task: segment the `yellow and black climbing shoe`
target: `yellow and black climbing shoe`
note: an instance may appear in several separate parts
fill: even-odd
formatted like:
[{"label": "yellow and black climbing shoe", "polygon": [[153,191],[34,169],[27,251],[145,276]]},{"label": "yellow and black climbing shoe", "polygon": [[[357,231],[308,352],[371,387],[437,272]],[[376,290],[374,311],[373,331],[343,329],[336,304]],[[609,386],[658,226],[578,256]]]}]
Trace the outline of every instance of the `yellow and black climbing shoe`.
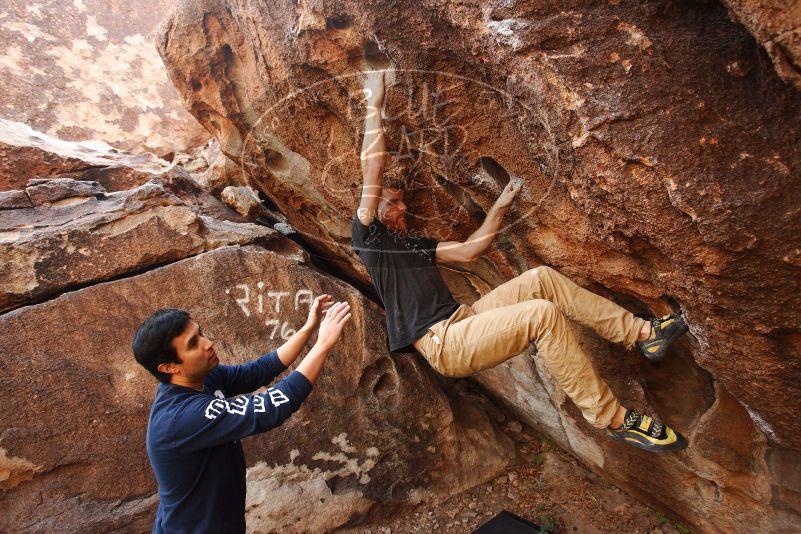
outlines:
[{"label": "yellow and black climbing shoe", "polygon": [[653,452],[672,452],[684,450],[688,444],[687,440],[678,432],[672,429],[663,423],[648,416],[640,414],[633,410],[627,410],[623,424],[617,429],[608,428],[607,433],[610,438],[616,441],[622,441],[638,448]]},{"label": "yellow and black climbing shoe", "polygon": [[665,355],[670,344],[688,331],[688,327],[681,312],[658,318],[651,319],[651,333],[649,338],[636,343],[646,357],[655,361],[661,360]]}]

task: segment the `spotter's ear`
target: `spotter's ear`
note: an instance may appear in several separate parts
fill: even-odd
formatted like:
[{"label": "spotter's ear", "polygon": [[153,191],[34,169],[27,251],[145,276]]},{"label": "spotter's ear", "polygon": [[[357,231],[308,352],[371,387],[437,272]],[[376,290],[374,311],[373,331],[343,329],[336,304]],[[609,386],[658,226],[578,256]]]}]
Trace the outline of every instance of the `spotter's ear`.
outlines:
[{"label": "spotter's ear", "polygon": [[157,366],[157,370],[160,372],[170,374],[175,374],[179,372],[178,366],[173,363],[162,363]]}]

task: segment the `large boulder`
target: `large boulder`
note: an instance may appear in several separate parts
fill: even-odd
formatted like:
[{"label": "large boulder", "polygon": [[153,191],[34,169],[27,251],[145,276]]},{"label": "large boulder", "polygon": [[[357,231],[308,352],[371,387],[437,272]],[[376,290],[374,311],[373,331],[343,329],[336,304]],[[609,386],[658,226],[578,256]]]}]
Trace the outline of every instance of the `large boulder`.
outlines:
[{"label": "large boulder", "polygon": [[312,269],[294,256],[252,246],[218,249],[140,274],[74,291],[49,301],[0,315],[0,385],[4,391],[13,391],[0,434],[0,530],[19,532],[149,530],[157,502],[156,488],[144,446],[148,410],[157,382],[133,360],[130,350],[132,334],[141,321],[156,309],[165,306],[186,308],[216,343],[223,363],[241,363],[279,345],[303,323],[313,296],[326,292],[353,304],[353,318],[326,365],[323,376],[304,406],[280,428],[244,441],[248,463],[248,526],[252,532],[320,532],[393,506],[413,504],[421,500],[443,498],[497,475],[514,455],[513,443],[495,427],[487,400],[459,387],[446,396],[428,367],[416,356],[392,357],[387,352],[381,309],[348,285]]},{"label": "large boulder", "polygon": [[[134,362],[130,353],[131,333],[158,306],[183,306],[211,332],[229,363],[247,360],[285,340],[302,321],[315,294],[326,291],[354,304],[354,324],[330,364],[338,377],[324,379],[301,413],[282,429],[253,440],[249,447],[248,521],[252,531],[320,531],[425,499],[440,499],[494,476],[515,455],[511,442],[496,430],[493,420],[498,414],[486,399],[457,384],[436,382],[432,373],[418,359],[389,357],[379,308],[350,287],[310,268],[305,250],[266,226],[249,223],[206,191],[182,167],[161,165],[136,169],[136,187],[108,192],[102,184],[124,187],[114,162],[80,149],[91,143],[67,143],[15,125],[26,141],[8,148],[12,158],[23,154],[30,168],[50,168],[49,177],[29,179],[24,189],[0,190],[0,380],[5,391],[14,391],[13,413],[0,430],[0,531],[148,530],[158,501],[143,445],[147,413],[156,382]],[[83,176],[80,166],[92,168],[95,182],[63,176]],[[31,151],[31,139],[43,144]]]},{"label": "large boulder", "polygon": [[414,230],[441,239],[463,239],[474,230],[510,176],[521,176],[525,185],[507,225],[481,262],[442,269],[454,292],[466,303],[527,268],[548,264],[639,314],[656,314],[681,307],[692,327],[665,363],[655,364],[580,332],[598,367],[621,399],[659,413],[692,439],[686,453],[654,457],[607,441],[602,434],[588,427],[533,360],[524,356],[477,377],[491,392],[616,484],[705,531],[782,530],[801,522],[801,481],[786,466],[801,464],[801,420],[796,416],[801,395],[801,233],[801,152],[801,94],[780,80],[754,39],[716,3],[638,2],[457,2],[426,0],[418,4],[319,0],[259,4],[206,0],[180,2],[159,28],[158,48],[186,107],[219,140],[222,152],[241,167],[232,183],[258,189],[288,220],[312,252],[328,258],[340,276],[367,283],[366,274],[349,247],[350,224],[362,185],[358,158],[364,112],[360,70],[390,67],[385,126],[393,159],[387,174],[406,179]]},{"label": "large boulder", "polygon": [[24,188],[30,179],[54,177],[71,178],[86,181],[98,181],[108,191],[125,190],[142,184],[154,176],[167,172],[171,167],[169,163],[149,153],[135,154],[121,151],[101,141],[91,140],[71,142],[51,136],[35,130],[26,124],[0,119],[0,191]]},{"label": "large boulder", "polygon": [[[0,312],[47,298],[71,289],[145,270],[227,245],[276,241],[285,242],[273,229],[240,221],[235,213],[229,213],[228,220],[209,215],[209,210],[185,202],[169,190],[178,182],[195,189],[195,198],[205,195],[184,171],[176,168],[166,174],[134,189],[108,194],[98,183],[68,179],[52,179],[32,180],[24,191],[0,191]],[[228,209],[206,193],[207,203],[214,204],[222,212]],[[4,202],[10,209],[3,209]]]},{"label": "large boulder", "polygon": [[153,43],[153,29],[169,7],[156,0],[79,0],[55,3],[8,0],[3,3],[0,19],[0,40],[5,44],[0,60],[0,117],[26,123],[52,136],[72,141],[101,140],[126,150],[138,152],[149,151],[162,155],[188,149],[201,143],[210,136],[181,106],[175,90],[169,82]]}]

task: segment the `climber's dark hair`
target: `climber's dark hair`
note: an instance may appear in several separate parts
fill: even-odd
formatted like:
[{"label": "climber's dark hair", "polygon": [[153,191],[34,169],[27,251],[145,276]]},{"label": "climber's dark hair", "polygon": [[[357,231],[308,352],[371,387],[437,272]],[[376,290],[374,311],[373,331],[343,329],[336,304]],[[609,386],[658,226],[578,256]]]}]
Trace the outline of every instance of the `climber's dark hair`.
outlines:
[{"label": "climber's dark hair", "polygon": [[191,319],[190,315],[182,309],[165,308],[158,310],[145,320],[143,324],[138,328],[134,336],[132,346],[135,359],[161,382],[170,383],[171,374],[158,371],[158,366],[163,363],[182,363],[171,342],[183,332]]},{"label": "climber's dark hair", "polygon": [[403,159],[393,159],[387,165],[384,171],[383,180],[383,189],[394,189],[404,193],[417,181],[416,178],[419,172],[418,165]]},{"label": "climber's dark hair", "polygon": [[400,191],[401,193],[405,193],[407,188],[406,184],[403,180],[394,178],[394,179],[389,180],[388,184],[383,188],[388,189],[394,189]]}]

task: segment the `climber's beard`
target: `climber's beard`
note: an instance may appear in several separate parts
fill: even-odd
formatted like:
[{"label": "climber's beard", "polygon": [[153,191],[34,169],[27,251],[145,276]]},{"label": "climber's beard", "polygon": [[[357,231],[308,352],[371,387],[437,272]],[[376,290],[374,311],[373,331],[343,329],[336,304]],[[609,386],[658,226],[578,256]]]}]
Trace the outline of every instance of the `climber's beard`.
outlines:
[{"label": "climber's beard", "polygon": [[381,200],[378,207],[378,215],[382,223],[391,231],[401,233],[406,231],[407,226],[406,217],[407,207],[403,200],[403,192],[393,187],[387,187],[382,190],[381,196]]},{"label": "climber's beard", "polygon": [[383,221],[386,227],[394,232],[399,233],[405,233],[407,229],[407,222],[405,213],[399,213],[389,217],[388,217]]}]

